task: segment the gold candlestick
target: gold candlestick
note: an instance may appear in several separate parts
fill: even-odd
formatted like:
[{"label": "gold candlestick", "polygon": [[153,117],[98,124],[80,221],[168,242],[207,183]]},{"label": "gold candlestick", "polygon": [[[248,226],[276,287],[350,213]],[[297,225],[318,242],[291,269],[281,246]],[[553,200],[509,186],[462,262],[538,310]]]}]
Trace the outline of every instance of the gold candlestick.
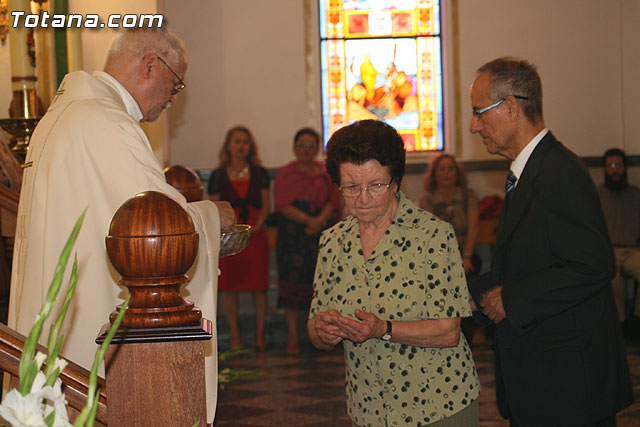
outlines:
[{"label": "gold candlestick", "polygon": [[[24,161],[31,136],[39,120],[41,112],[39,108],[36,92],[36,84],[35,67],[32,63],[29,56],[29,39],[32,29],[20,26],[9,29],[12,82],[12,99],[9,111],[10,119],[0,119],[0,126],[13,137],[10,146],[20,161]],[[8,0],[8,6],[9,12],[22,11],[26,14],[31,14],[31,0]]]},{"label": "gold candlestick", "polygon": [[29,144],[31,136],[40,118],[24,118],[16,117],[14,118],[0,119],[0,127],[8,133],[14,138],[9,145],[18,159],[22,162],[24,161]]}]

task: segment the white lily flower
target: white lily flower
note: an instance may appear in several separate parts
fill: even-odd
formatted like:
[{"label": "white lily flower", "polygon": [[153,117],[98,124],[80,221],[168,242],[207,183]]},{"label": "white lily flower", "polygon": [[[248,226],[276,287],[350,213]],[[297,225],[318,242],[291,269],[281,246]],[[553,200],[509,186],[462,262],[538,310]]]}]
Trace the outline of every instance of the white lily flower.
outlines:
[{"label": "white lily flower", "polygon": [[38,351],[35,356],[35,361],[38,369],[40,369],[45,361],[47,357],[47,355],[39,351]]},{"label": "white lily flower", "polygon": [[46,377],[43,372],[39,371],[36,375],[34,379],[31,387],[30,394],[35,394],[39,396],[42,390],[46,383]]},{"label": "white lily flower", "polygon": [[51,414],[55,409],[55,413],[54,420],[52,426],[55,427],[70,427],[72,426],[68,418],[68,414],[66,406],[66,401],[62,395],[61,398],[51,401],[47,400],[44,406],[43,413],[45,418]]},{"label": "white lily flower", "polygon": [[17,426],[40,427],[45,425],[44,418],[41,409],[41,398],[35,394],[30,393],[26,396],[22,396],[16,389],[11,389],[4,398],[0,407],[0,417],[13,426]]},{"label": "white lily flower", "polygon": [[44,417],[48,416],[55,409],[55,417],[53,426],[62,427],[70,426],[67,410],[66,406],[67,402],[64,395],[61,390],[62,381],[58,378],[57,378],[53,386],[54,387],[48,386],[43,387],[40,393],[40,398],[44,400],[45,404],[44,413]]},{"label": "white lily flower", "polygon": [[55,417],[53,427],[70,427],[72,426],[69,420],[68,415],[67,408],[66,406],[67,402],[63,393],[61,396],[53,400],[55,411]]},{"label": "white lily flower", "polygon": [[68,363],[66,360],[56,357],[54,364],[54,371],[57,367],[61,373],[64,369],[65,369],[68,364]]}]

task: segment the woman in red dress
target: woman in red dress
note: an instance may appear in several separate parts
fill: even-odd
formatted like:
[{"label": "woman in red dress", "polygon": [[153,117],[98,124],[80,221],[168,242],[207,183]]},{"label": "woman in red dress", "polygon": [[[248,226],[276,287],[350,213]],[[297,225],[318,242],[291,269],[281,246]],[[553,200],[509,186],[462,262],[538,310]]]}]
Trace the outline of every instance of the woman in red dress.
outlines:
[{"label": "woman in red dress", "polygon": [[211,200],[216,201],[220,200],[229,201],[234,207],[238,222],[251,225],[251,239],[246,249],[238,254],[226,257],[220,259],[221,274],[218,283],[218,288],[222,295],[223,306],[230,330],[232,348],[242,347],[242,343],[238,326],[238,292],[245,291],[252,292],[256,321],[256,346],[259,351],[264,351],[265,347],[264,333],[267,307],[267,298],[266,293],[269,283],[269,255],[268,242],[264,226],[270,210],[269,177],[266,170],[260,166],[255,140],[247,127],[237,126],[227,132],[225,142],[219,154],[220,163],[219,168],[214,171],[210,179],[208,189]]}]

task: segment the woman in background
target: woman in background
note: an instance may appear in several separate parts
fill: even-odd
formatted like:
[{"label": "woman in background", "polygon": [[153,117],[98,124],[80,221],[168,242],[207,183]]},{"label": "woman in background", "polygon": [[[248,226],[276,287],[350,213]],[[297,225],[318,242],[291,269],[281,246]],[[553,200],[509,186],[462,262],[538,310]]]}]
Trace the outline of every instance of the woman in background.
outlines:
[{"label": "woman in background", "polygon": [[316,131],[310,128],[302,128],[295,134],[293,149],[296,159],[278,170],[274,183],[274,196],[275,210],[278,215],[277,257],[279,278],[278,307],[285,309],[288,332],[288,344],[285,351],[290,354],[299,354],[299,340],[298,323],[300,310],[309,311],[313,288],[313,278],[317,257],[320,232],[330,224],[331,220],[339,210],[339,194],[333,185],[323,163],[315,159],[319,152],[320,137]]},{"label": "woman in background", "polygon": [[[429,166],[424,176],[423,187],[423,192],[419,205],[423,209],[432,213],[453,226],[462,256],[465,273],[468,279],[480,271],[481,265],[481,259],[475,251],[475,246],[479,229],[479,216],[478,199],[476,193],[468,187],[467,175],[451,154],[441,154],[430,161]],[[479,344],[485,341],[483,329],[476,327],[471,318],[462,320],[462,328],[464,335],[471,337],[472,344]]]},{"label": "woman in background", "polygon": [[443,220],[450,223],[454,228],[462,256],[466,276],[479,270],[480,259],[475,252],[475,245],[478,233],[479,218],[478,199],[476,193],[468,187],[466,173],[451,154],[442,154],[432,160],[424,176],[423,187],[423,193],[419,204],[421,208],[434,214]]},{"label": "woman in background", "polygon": [[235,210],[238,222],[251,225],[251,239],[246,249],[238,254],[219,259],[221,272],[217,288],[222,294],[223,306],[230,330],[232,348],[242,347],[242,343],[238,325],[238,292],[245,291],[252,292],[256,321],[256,334],[255,343],[258,351],[264,351],[266,346],[264,333],[267,308],[267,298],[266,293],[269,283],[269,253],[267,237],[264,226],[270,210],[269,179],[267,172],[260,164],[254,137],[246,127],[236,126],[228,131],[222,148],[219,153],[220,167],[214,171],[210,179],[208,189],[211,200],[216,201],[220,200],[229,201]]}]

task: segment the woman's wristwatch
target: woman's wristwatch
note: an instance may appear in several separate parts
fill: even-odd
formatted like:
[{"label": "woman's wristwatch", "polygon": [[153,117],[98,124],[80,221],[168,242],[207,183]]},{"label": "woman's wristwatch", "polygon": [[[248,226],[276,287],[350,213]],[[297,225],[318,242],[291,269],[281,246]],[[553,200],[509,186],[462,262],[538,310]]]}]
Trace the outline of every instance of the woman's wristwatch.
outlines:
[{"label": "woman's wristwatch", "polygon": [[381,339],[385,341],[390,341],[392,337],[392,322],[388,320],[385,322],[387,323],[387,327],[386,332],[382,335]]}]

